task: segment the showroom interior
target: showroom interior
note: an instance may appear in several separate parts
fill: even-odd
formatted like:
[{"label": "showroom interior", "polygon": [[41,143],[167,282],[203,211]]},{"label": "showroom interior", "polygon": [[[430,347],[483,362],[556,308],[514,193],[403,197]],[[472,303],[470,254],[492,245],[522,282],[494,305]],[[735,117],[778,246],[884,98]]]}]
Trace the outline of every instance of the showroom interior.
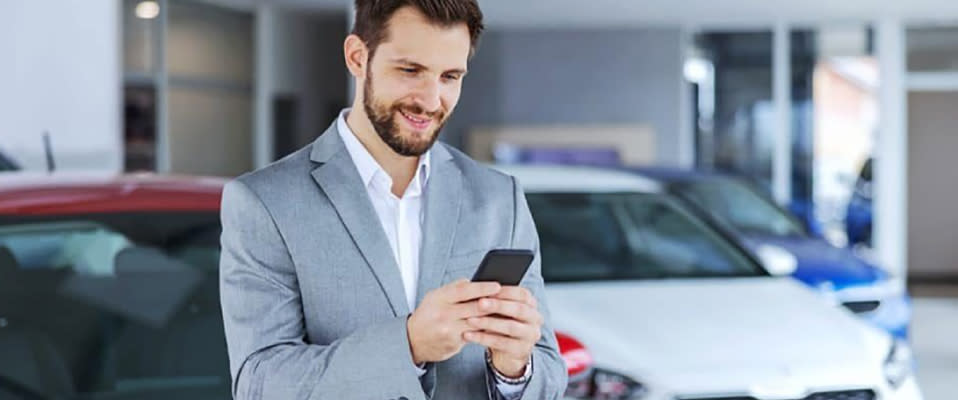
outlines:
[{"label": "showroom interior", "polygon": [[[952,400],[958,387],[958,197],[958,183],[948,166],[958,147],[958,3],[945,0],[873,1],[650,0],[646,1],[480,0],[487,26],[462,86],[462,95],[439,140],[524,182],[533,216],[558,213],[536,221],[547,264],[547,240],[580,236],[598,253],[613,245],[608,230],[585,238],[598,211],[549,209],[585,200],[558,200],[536,185],[538,168],[571,182],[626,182],[676,215],[661,237],[687,237],[688,248],[660,241],[649,260],[697,263],[692,235],[702,234],[702,258],[756,266],[758,279],[776,280],[764,288],[748,279],[659,276],[633,279],[636,288],[611,287],[591,305],[616,304],[633,323],[604,326],[574,301],[576,275],[564,269],[544,273],[551,307],[570,310],[556,313],[561,345],[570,345],[568,398],[811,400]],[[62,200],[77,208],[113,195],[124,213],[149,202],[147,187],[186,207],[208,197],[203,214],[214,219],[222,183],[311,145],[351,102],[355,83],[343,63],[343,43],[353,23],[352,0],[13,0],[0,3],[0,236],[0,262],[25,271],[50,239],[30,239],[28,224],[66,226],[65,211],[52,211]],[[22,290],[34,281],[0,271],[0,348],[16,349],[8,360],[0,350],[0,399],[153,398],[139,392],[183,398],[230,398],[221,322],[189,315],[218,315],[215,256],[184,248],[176,265],[204,264],[198,274],[168,276],[180,298],[161,300],[164,290],[129,303],[84,292],[75,302],[96,304],[75,313]],[[129,221],[114,230],[100,227],[63,241],[62,255],[95,244],[118,250],[161,234],[161,227],[134,234],[123,232],[157,220]],[[42,339],[19,322],[49,305],[51,340]],[[57,284],[52,293],[113,290],[80,280]],[[134,357],[118,349],[140,341],[166,345]],[[606,394],[602,379],[621,379],[628,394]],[[633,246],[652,230],[624,234],[621,246]],[[202,231],[195,239],[215,248],[220,233]],[[191,332],[205,329],[218,333],[199,343]],[[43,364],[66,348],[62,367]],[[106,310],[67,328],[77,314]],[[632,215],[628,227],[659,218]],[[206,218],[195,212],[170,225]],[[790,372],[772,377],[767,364]],[[131,254],[159,264],[156,254]],[[795,310],[796,314],[774,315],[772,310]],[[97,210],[96,220],[114,222]]]}]

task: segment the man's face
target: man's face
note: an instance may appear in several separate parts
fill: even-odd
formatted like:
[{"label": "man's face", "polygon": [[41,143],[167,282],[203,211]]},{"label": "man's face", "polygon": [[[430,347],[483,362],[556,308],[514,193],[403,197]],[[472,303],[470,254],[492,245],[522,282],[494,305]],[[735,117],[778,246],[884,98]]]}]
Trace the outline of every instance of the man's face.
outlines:
[{"label": "man's face", "polygon": [[363,86],[363,100],[365,111],[379,136],[396,153],[406,156],[419,156],[426,152],[436,140],[440,130],[458,102],[471,44],[467,25],[461,24],[445,27],[432,24],[414,7],[403,7],[396,11],[389,21],[387,38],[377,47],[369,62],[369,67]]}]

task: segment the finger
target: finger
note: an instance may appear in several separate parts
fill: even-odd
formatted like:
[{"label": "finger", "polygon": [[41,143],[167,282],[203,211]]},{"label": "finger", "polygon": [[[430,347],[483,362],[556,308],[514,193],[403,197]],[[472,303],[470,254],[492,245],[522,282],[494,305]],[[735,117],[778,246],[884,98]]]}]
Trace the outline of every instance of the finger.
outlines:
[{"label": "finger", "polygon": [[467,342],[464,335],[468,332],[478,332],[479,330],[468,323],[466,319],[453,322],[450,326],[457,334],[459,339],[463,344]]},{"label": "finger", "polygon": [[464,333],[469,332],[480,331],[478,329],[468,323],[467,320],[458,320],[444,323],[431,328],[438,336],[446,339],[447,340],[453,338],[461,342],[465,342]]},{"label": "finger", "polygon": [[466,341],[481,345],[495,351],[516,357],[520,357],[530,352],[534,344],[521,340],[488,332],[465,332],[463,336]]},{"label": "finger", "polygon": [[490,333],[494,333],[513,338],[522,340],[533,343],[537,341],[540,334],[539,327],[529,324],[524,323],[511,319],[492,317],[474,317],[467,320],[468,324],[475,329],[482,330]]},{"label": "finger", "polygon": [[494,297],[498,299],[514,301],[527,304],[532,307],[537,307],[537,300],[527,288],[516,286],[503,286],[499,292]]},{"label": "finger", "polygon": [[490,314],[497,314],[524,322],[536,325],[541,326],[543,319],[537,308],[533,308],[527,304],[513,301],[490,298],[479,299],[480,311],[486,312]]},{"label": "finger", "polygon": [[450,305],[448,314],[450,318],[465,320],[469,318],[478,317],[489,315],[489,312],[486,312],[480,309],[478,300],[473,300],[471,301]]},{"label": "finger", "polygon": [[447,303],[458,303],[465,302],[485,297],[493,296],[500,291],[501,285],[497,282],[473,282],[463,279],[447,285],[441,288],[442,296]]}]

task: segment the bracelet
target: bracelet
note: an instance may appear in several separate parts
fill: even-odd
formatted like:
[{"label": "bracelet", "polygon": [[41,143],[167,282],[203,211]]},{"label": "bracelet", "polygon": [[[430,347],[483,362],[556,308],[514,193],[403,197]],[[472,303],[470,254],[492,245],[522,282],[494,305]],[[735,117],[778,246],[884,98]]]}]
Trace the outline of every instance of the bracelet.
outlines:
[{"label": "bracelet", "polygon": [[494,375],[496,380],[502,383],[514,385],[525,384],[530,380],[532,373],[532,358],[530,357],[526,364],[523,375],[517,378],[511,378],[504,375],[497,370],[492,362],[491,351],[487,350],[485,356],[487,365]]}]

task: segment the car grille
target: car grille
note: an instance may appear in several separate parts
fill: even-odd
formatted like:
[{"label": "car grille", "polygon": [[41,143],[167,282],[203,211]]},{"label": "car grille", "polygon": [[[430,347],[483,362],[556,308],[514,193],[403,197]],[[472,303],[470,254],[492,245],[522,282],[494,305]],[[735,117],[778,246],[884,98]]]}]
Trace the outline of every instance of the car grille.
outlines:
[{"label": "car grille", "polygon": [[[874,391],[870,390],[853,390],[849,391],[845,391],[823,392],[815,393],[799,399],[793,400],[874,400],[877,398]],[[763,399],[747,396],[734,396],[730,397],[681,397],[676,400],[763,400]]]},{"label": "car grille", "polygon": [[858,301],[854,302],[846,302],[842,305],[854,313],[858,314],[871,312],[877,309],[881,305],[880,301]]}]

